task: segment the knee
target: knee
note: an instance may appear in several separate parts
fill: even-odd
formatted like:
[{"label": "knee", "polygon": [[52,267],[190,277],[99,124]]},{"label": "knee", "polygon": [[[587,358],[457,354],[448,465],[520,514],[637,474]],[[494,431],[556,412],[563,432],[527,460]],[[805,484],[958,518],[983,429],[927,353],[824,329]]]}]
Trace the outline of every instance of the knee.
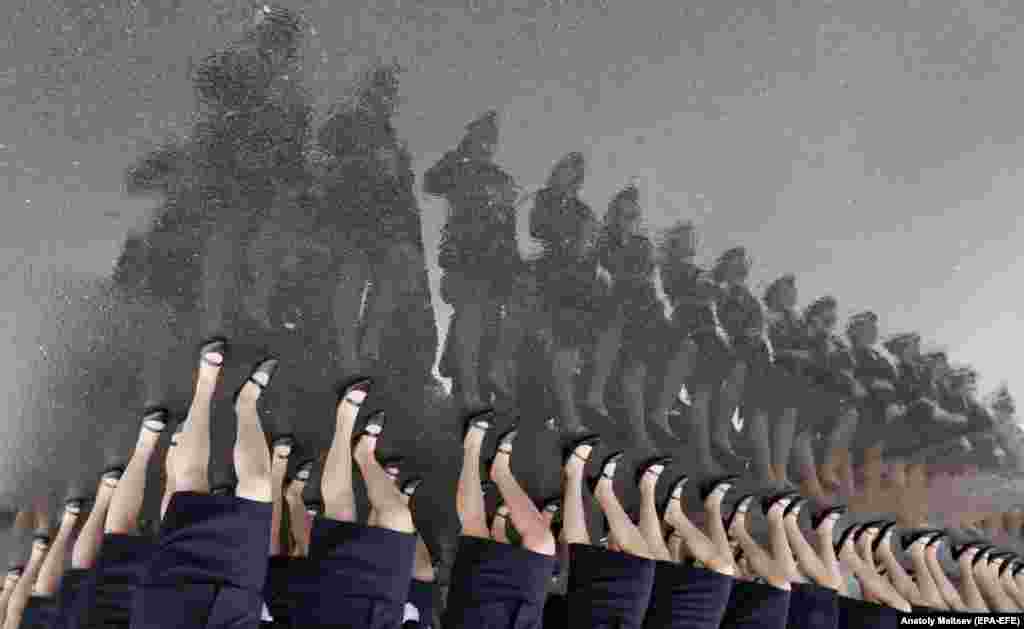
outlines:
[{"label": "knee", "polygon": [[555,539],[550,530],[543,528],[538,528],[538,530],[522,534],[522,546],[529,550],[540,554],[549,555],[554,555],[556,550]]}]

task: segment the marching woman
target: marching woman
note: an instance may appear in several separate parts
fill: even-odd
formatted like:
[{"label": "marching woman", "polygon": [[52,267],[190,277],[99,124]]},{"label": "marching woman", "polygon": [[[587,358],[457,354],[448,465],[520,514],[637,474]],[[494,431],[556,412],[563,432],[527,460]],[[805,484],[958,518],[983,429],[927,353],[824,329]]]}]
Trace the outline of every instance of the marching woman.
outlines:
[{"label": "marching woman", "polygon": [[130,627],[134,597],[148,562],[155,549],[155,541],[139,533],[139,518],[144,498],[148,468],[161,435],[167,426],[168,414],[164,409],[155,408],[145,411],[133,453],[122,473],[111,498],[107,511],[103,537],[91,582],[91,607],[83,623],[82,627]]},{"label": "marching woman", "polygon": [[615,494],[613,482],[624,453],[619,451],[606,458],[597,477],[589,481],[590,488],[601,508],[609,528],[609,548],[619,548],[621,553],[592,545],[586,523],[582,491],[586,464],[599,440],[595,435],[578,440],[567,446],[563,458],[564,479],[563,510],[563,526],[559,542],[568,546],[570,573],[567,595],[567,608],[572,627],[637,629],[641,627],[650,602],[656,566],[653,554],[642,533],[626,513]]},{"label": "marching woman", "polygon": [[[546,592],[555,564],[555,542],[548,519],[541,513],[513,476],[511,469],[511,454],[517,431],[515,425],[499,435],[496,453],[490,468],[490,477],[498,490],[507,513],[499,513],[498,539],[492,539],[491,528],[487,526],[486,510],[480,474],[480,454],[487,432],[494,427],[496,415],[490,410],[467,417],[463,433],[463,461],[456,498],[456,507],[461,526],[461,533],[441,626],[454,629],[482,627],[495,628],[539,629],[543,623]],[[522,541],[520,547],[503,542],[504,525],[510,519]]]},{"label": "marching woman", "polygon": [[925,551],[925,559],[928,570],[949,610],[960,612],[965,612],[969,611],[964,600],[955,586],[951,581],[937,558],[943,542],[948,540],[946,533],[939,533]]},{"label": "marching woman", "polygon": [[765,450],[769,443],[761,399],[771,392],[764,390],[765,374],[771,362],[770,351],[765,341],[763,308],[746,284],[751,268],[751,261],[744,247],[736,247],[723,252],[716,264],[712,275],[722,289],[716,310],[730,341],[731,351],[725,364],[724,377],[720,386],[716,386],[711,426],[712,438],[712,450],[717,458],[730,467],[744,460],[734,452],[731,442],[732,418],[742,404],[755,449],[757,472],[763,477],[770,477],[770,462]]},{"label": "marching woman", "polygon": [[577,434],[585,431],[577,405],[575,374],[581,348],[593,346],[597,318],[604,310],[608,287],[599,280],[596,242],[599,229],[598,219],[589,205],[579,198],[579,190],[584,181],[586,164],[582,153],[570,153],[559,161],[552,170],[545,188],[537,193],[530,217],[530,235],[542,244],[543,252],[535,265],[544,312],[550,322],[553,344],[551,359],[553,386],[563,427],[566,433]]},{"label": "marching woman", "polygon": [[50,546],[49,525],[45,516],[41,517],[37,514],[36,532],[33,538],[30,555],[24,567],[18,580],[12,589],[6,608],[6,614],[4,620],[4,629],[16,629],[20,626],[48,550]]},{"label": "marching woman", "polygon": [[[666,230],[659,245],[659,267],[663,287],[672,307],[672,318],[670,322],[672,347],[664,372],[664,377],[658,398],[652,401],[649,419],[651,424],[670,436],[674,433],[668,422],[669,413],[680,392],[699,367],[700,348],[709,345],[723,347],[727,345],[725,334],[717,318],[716,299],[719,291],[710,273],[694,263],[697,246],[696,232],[692,223],[686,221],[677,223]],[[693,416],[693,433],[698,459],[708,469],[715,471],[708,420],[709,389],[705,387],[699,408],[695,406]]]},{"label": "marching woman", "polygon": [[811,357],[802,319],[796,310],[797,296],[796,277],[790,273],[773,281],[765,291],[764,302],[766,309],[767,334],[773,350],[774,362],[768,369],[764,384],[774,394],[762,396],[762,406],[772,422],[771,442],[772,472],[769,479],[784,486],[789,486],[788,469],[798,425],[801,408],[807,408],[805,403],[808,396],[807,367]]},{"label": "marching woman", "polygon": [[848,322],[846,333],[854,366],[854,375],[867,394],[858,400],[858,427],[853,448],[862,458],[861,468],[864,480],[859,500],[865,505],[876,505],[882,490],[882,476],[883,452],[891,423],[903,417],[906,409],[899,403],[895,383],[898,375],[891,363],[874,348],[878,340],[878,317],[874,312],[866,311],[852,316]]},{"label": "marching woman", "polygon": [[626,409],[626,414],[634,444],[645,451],[652,452],[657,450],[650,436],[646,421],[646,400],[647,366],[652,357],[659,354],[666,323],[663,309],[654,285],[654,249],[650,239],[643,233],[642,214],[637,187],[631,185],[618,192],[609,205],[598,250],[598,262],[612,277],[611,299],[606,310],[609,321],[600,334],[596,345],[592,380],[586,405],[605,415],[605,383],[618,355],[621,363],[621,387]]},{"label": "marching woman", "polygon": [[58,618],[60,609],[57,597],[65,570],[65,561],[72,534],[84,504],[84,500],[74,498],[67,501],[59,528],[51,546],[44,559],[21,621],[21,627],[29,628],[48,629],[54,625]]},{"label": "marching woman", "polygon": [[464,137],[456,149],[448,152],[424,174],[424,191],[428,194],[445,198],[450,206],[439,249],[439,264],[444,273],[442,280],[442,297],[456,309],[442,360],[445,365],[453,365],[461,404],[472,411],[478,410],[484,403],[480,380],[481,348],[488,320],[507,302],[507,292],[520,272],[520,261],[516,239],[516,202],[518,189],[512,177],[493,162],[499,136],[497,111],[490,111],[468,125]]},{"label": "marching woman", "polygon": [[6,612],[8,603],[19,580],[24,570],[24,565],[15,565],[8,568],[0,595],[0,623],[2,623],[6,617]]},{"label": "marching woman", "polygon": [[1001,585],[999,581],[997,565],[1000,559],[997,550],[993,547],[989,547],[976,558],[977,562],[974,566],[974,573],[980,589],[988,604],[989,609],[997,613],[1019,613],[1021,609]]},{"label": "marching woman", "polygon": [[783,521],[784,510],[798,497],[793,492],[787,492],[766,497],[762,501],[762,507],[768,521],[771,546],[769,550],[763,548],[749,535],[746,522],[747,512],[751,499],[740,500],[727,525],[727,532],[735,538],[750,568],[763,582],[751,581],[739,582],[733,587],[726,613],[721,626],[725,628],[783,628],[787,625],[793,583],[802,581],[788,540]]},{"label": "marching woman", "polygon": [[[386,422],[385,414],[379,411],[367,417],[362,428],[356,432],[357,414],[373,383],[368,379],[358,379],[340,388],[336,411],[334,436],[324,465],[322,482],[323,512],[313,519],[308,560],[302,570],[291,575],[288,587],[294,607],[291,614],[294,626],[373,629],[398,626],[402,623],[404,607],[409,591],[415,552],[416,539],[412,516],[398,488],[375,454]],[[374,521],[372,525],[358,524],[352,478],[353,460],[358,465],[365,483]]]},{"label": "marching woman", "polygon": [[235,395],[234,408],[238,421],[233,461],[238,481],[235,495],[209,495],[210,427],[211,403],[228,348],[225,339],[214,339],[202,346],[194,396],[186,419],[170,458],[168,483],[173,482],[173,490],[163,518],[160,535],[137,588],[131,618],[131,627],[154,629],[162,627],[229,627],[259,624],[272,513],[271,467],[266,438],[260,423],[257,402],[277,367],[276,358],[261,361]]},{"label": "marching woman", "polygon": [[[828,496],[836,492],[844,485],[852,485],[852,470],[850,450],[857,426],[858,414],[854,401],[859,384],[853,376],[853,366],[846,347],[834,333],[837,320],[837,301],[828,295],[813,301],[804,311],[804,323],[807,343],[811,353],[806,369],[808,376],[807,406],[800,413],[798,432],[802,435],[794,444],[801,474],[801,484],[804,495],[821,502],[829,502]],[[820,470],[816,470],[812,439],[814,433],[819,433],[823,438],[825,454]]]},{"label": "marching woman", "polygon": [[[659,521],[655,499],[657,481],[668,463],[666,458],[643,463],[638,473],[641,496],[639,527],[656,560],[654,584],[643,626],[647,629],[715,629],[722,622],[734,583],[735,566],[721,516],[721,502],[731,485],[732,479],[711,483],[704,501],[710,537],[693,525],[682,509],[682,492],[688,480],[685,475],[674,481],[670,488],[664,512],[664,524],[673,531],[667,544]],[[704,567],[689,566],[683,560],[683,548]]]},{"label": "marching woman", "polygon": [[[872,545],[874,556],[878,559],[881,569],[885,571],[886,576],[898,593],[915,608],[931,608],[935,601],[927,599],[926,595],[935,596],[929,589],[924,591],[914,579],[904,568],[893,552],[892,545],[893,529],[896,523],[890,522],[883,525]],[[913,561],[916,546],[912,546],[910,553]],[[915,564],[915,572],[919,569]]]}]

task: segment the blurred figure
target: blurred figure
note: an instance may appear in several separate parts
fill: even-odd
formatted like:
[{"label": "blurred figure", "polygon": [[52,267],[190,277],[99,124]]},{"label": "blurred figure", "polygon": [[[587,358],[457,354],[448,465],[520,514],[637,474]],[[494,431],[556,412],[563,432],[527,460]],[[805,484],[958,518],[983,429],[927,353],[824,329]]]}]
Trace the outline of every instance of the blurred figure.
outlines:
[{"label": "blurred figure", "polygon": [[[530,235],[541,244],[542,252],[536,263],[536,273],[546,325],[550,329],[552,382],[563,428],[568,433],[586,432],[577,407],[576,371],[580,361],[580,349],[593,345],[595,328],[599,317],[605,308],[609,287],[598,274],[597,243],[599,229],[597,217],[592,210],[578,195],[584,180],[586,163],[581,153],[570,153],[557,162],[549,176],[546,186],[537,193],[533,210],[530,215]],[[506,367],[503,379],[508,380],[513,370]],[[498,359],[495,363],[497,370],[502,362]]]},{"label": "blurred figure", "polygon": [[424,174],[424,192],[448,200],[449,210],[439,250],[439,263],[442,270],[442,298],[455,309],[442,362],[446,375],[454,375],[457,393],[461,405],[468,410],[480,409],[485,403],[481,387],[481,349],[488,324],[508,301],[508,293],[520,271],[521,262],[516,243],[516,202],[519,192],[514,179],[493,162],[499,136],[497,111],[490,111],[468,125],[464,137],[456,149],[448,152]]},{"label": "blurred figure", "polygon": [[647,429],[645,397],[648,361],[659,353],[666,324],[663,308],[657,296],[654,284],[654,247],[643,230],[642,213],[637,188],[631,185],[620,191],[609,204],[598,249],[598,261],[611,277],[611,298],[607,312],[608,322],[601,327],[594,352],[593,373],[585,404],[593,412],[607,416],[604,399],[607,379],[612,372],[617,356],[621,362],[621,388],[625,403],[627,417],[634,444],[641,449],[650,452],[657,450]]}]

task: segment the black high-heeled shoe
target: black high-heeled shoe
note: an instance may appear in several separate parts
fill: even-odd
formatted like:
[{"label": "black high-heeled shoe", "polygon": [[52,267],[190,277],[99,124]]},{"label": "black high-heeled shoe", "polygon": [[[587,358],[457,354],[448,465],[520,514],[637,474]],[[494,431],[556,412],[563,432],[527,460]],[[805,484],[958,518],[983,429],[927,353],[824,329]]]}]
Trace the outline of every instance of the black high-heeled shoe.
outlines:
[{"label": "black high-heeled shoe", "polygon": [[484,497],[485,497],[493,491],[497,491],[497,485],[494,481],[490,480],[481,480],[481,491]]},{"label": "black high-heeled shoe", "polygon": [[170,413],[165,407],[148,407],[143,411],[142,425],[144,429],[157,434],[161,434],[165,431]]},{"label": "black high-heeled shoe", "polygon": [[361,376],[357,376],[346,380],[336,386],[335,390],[337,398],[337,404],[340,405],[343,401],[351,404],[357,408],[360,408],[368,396],[373,385],[373,379],[368,377]]},{"label": "black high-heeled shoe", "polygon": [[272,454],[278,447],[288,447],[289,451],[288,455],[276,455],[276,458],[280,460],[286,460],[290,458],[292,450],[293,450],[297,442],[293,434],[283,434],[274,438],[271,444],[271,450]]},{"label": "black high-heeled shoe", "polygon": [[644,460],[637,468],[635,478],[635,484],[639,486],[642,479],[649,472],[653,474],[652,468],[659,466],[663,467],[663,470],[655,475],[657,479],[672,463],[674,459],[670,456],[656,456]]},{"label": "black high-heeled shoe", "polygon": [[562,501],[561,495],[544,500],[541,507],[542,512],[551,514],[552,518],[552,522],[558,521],[561,515]]},{"label": "black high-heeled shoe", "polygon": [[514,424],[499,435],[497,442],[495,457],[499,454],[504,454],[511,457],[513,444],[518,434],[518,424]]},{"label": "black high-heeled shoe", "polygon": [[838,557],[845,545],[853,540],[862,525],[860,524],[852,524],[843,531],[834,546],[834,552]]},{"label": "black high-heeled shoe", "polygon": [[661,503],[659,510],[659,515],[662,521],[665,519],[668,508],[673,500],[681,501],[683,492],[690,479],[686,474],[682,474],[675,479],[671,484],[668,493]]},{"label": "black high-heeled shoe", "polygon": [[[602,463],[601,467],[601,471],[597,476],[593,477],[588,480],[588,485],[592,493],[596,493],[597,486],[602,479],[607,479],[614,483],[614,479],[619,465],[624,457],[625,451],[617,451],[607,456]],[[611,467],[611,472],[608,471]]]},{"label": "black high-heeled shoe", "polygon": [[352,443],[353,448],[357,446],[360,440],[364,437],[373,437],[379,439],[382,437],[383,432],[387,419],[386,415],[382,410],[378,410],[367,417],[362,428],[354,435]]},{"label": "black high-heeled shoe", "polygon": [[309,516],[318,517],[323,514],[325,508],[323,502],[319,500],[310,500],[305,502],[306,511]]},{"label": "black high-heeled shoe", "polygon": [[803,496],[794,493],[793,498],[789,504],[784,510],[783,515],[783,519],[787,518],[791,515],[794,515],[798,521],[803,507],[809,503],[809,499]]},{"label": "black high-heeled shoe", "polygon": [[745,494],[738,500],[730,513],[723,522],[725,529],[727,536],[737,516],[741,514],[745,515],[749,512],[749,508],[756,498],[755,494]]},{"label": "black high-heeled shoe", "polygon": [[74,497],[65,501],[64,507],[66,512],[75,515],[80,515],[82,512],[87,502],[87,499],[82,497]]},{"label": "black high-heeled shoe", "polygon": [[778,492],[769,495],[762,498],[761,505],[763,514],[767,517],[771,509],[778,504],[784,503],[784,509],[788,507],[796,496],[799,496],[794,492]]},{"label": "black high-heeled shoe", "polygon": [[[220,368],[227,362],[230,346],[228,341],[225,337],[217,336],[209,339],[201,344],[199,349],[200,359],[202,362],[210,366]],[[219,354],[222,360],[219,364],[207,358],[207,354]]]},{"label": "black high-heeled shoe", "polygon": [[404,457],[398,456],[392,456],[390,457],[386,457],[378,461],[380,465],[391,479],[397,483],[401,474],[401,468],[405,461]]},{"label": "black high-heeled shoe", "polygon": [[826,520],[830,519],[834,522],[842,518],[848,512],[848,507],[844,505],[834,505],[820,510],[812,516],[812,529],[817,530]]},{"label": "black high-heeled shoe", "polygon": [[464,420],[462,432],[462,441],[464,442],[470,430],[474,428],[482,430],[485,434],[494,427],[497,414],[493,409],[486,409],[482,411],[468,415]]},{"label": "black high-heeled shoe", "polygon": [[16,578],[20,578],[22,575],[26,566],[23,564],[14,564],[9,567],[7,572],[8,576],[13,576]]},{"label": "black high-heeled shoe", "polygon": [[410,498],[414,496],[416,492],[423,483],[425,479],[418,477],[412,477],[408,479],[401,484],[400,490],[402,494]]},{"label": "black high-heeled shoe", "polygon": [[[584,466],[589,461],[589,457],[601,442],[601,436],[595,433],[590,433],[568,441],[562,448],[562,464],[563,468],[567,465],[570,459],[575,456],[584,462]],[[583,446],[591,446],[591,451],[586,458],[580,456],[576,454],[576,450]]]},{"label": "black high-heeled shoe", "polygon": [[981,548],[983,545],[977,542],[967,542],[965,543],[951,546],[950,550],[952,559],[955,561],[959,561],[960,557],[966,552],[973,548],[974,549]]},{"label": "black high-heeled shoe", "polygon": [[[251,383],[255,385],[259,388],[261,395],[269,385],[279,365],[279,359],[272,357],[267,357],[260,361],[251,372],[245,383],[236,391],[233,400],[236,404],[246,384]],[[256,379],[256,374],[265,374],[268,382],[265,384]]]},{"label": "black high-heeled shoe", "polygon": [[726,493],[733,488],[739,479],[738,475],[727,475],[708,479],[702,482],[699,487],[699,495],[702,502],[705,502],[711,494],[727,485]]},{"label": "black high-heeled shoe", "polygon": [[37,533],[33,535],[33,545],[39,544],[45,548],[49,548],[52,541],[50,535],[46,533]]},{"label": "black high-heeled shoe", "polygon": [[872,544],[872,553],[877,553],[883,541],[891,537],[891,533],[898,523],[894,521],[885,521],[878,531],[878,534]]},{"label": "black high-heeled shoe", "polygon": [[316,463],[316,458],[308,458],[305,459],[297,465],[294,473],[293,480],[303,482],[308,482],[311,477],[313,469]]},{"label": "black high-heeled shoe", "polygon": [[931,537],[935,535],[936,531],[929,529],[914,529],[904,533],[901,537],[901,544],[904,551],[908,551],[912,545],[924,538],[926,547],[931,543]]},{"label": "black high-heeled shoe", "polygon": [[[125,471],[125,466],[119,465],[110,465],[101,473],[101,481],[109,487],[115,487],[124,473]],[[112,483],[108,481],[113,481]]]},{"label": "black high-heeled shoe", "polygon": [[884,521],[874,520],[876,521],[870,521],[863,523],[855,535],[854,540],[855,544],[859,544],[862,536],[873,530],[876,534],[880,531],[881,527],[884,523]]}]

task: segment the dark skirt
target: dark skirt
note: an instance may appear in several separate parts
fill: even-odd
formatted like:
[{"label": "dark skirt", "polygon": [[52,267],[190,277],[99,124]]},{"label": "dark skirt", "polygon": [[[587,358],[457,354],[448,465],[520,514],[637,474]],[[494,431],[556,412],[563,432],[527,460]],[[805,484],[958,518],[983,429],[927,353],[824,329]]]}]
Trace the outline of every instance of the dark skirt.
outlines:
[{"label": "dark skirt", "polygon": [[301,570],[293,574],[289,589],[294,605],[291,618],[296,627],[326,627],[350,629],[392,629],[402,624],[404,607],[409,595],[415,553],[416,535],[318,517],[313,524],[309,559]]},{"label": "dark skirt", "polygon": [[803,395],[800,399],[801,403],[798,408],[798,433],[811,432],[828,435],[835,428],[841,415],[851,407],[851,403],[841,394],[817,385],[809,384]]},{"label": "dark skirt", "polygon": [[538,629],[543,625],[545,597],[555,561],[554,557],[536,553],[520,547],[479,538],[463,536],[460,538],[442,623],[445,628]]},{"label": "dark skirt", "polygon": [[722,629],[783,629],[787,623],[791,593],[765,584],[749,582],[737,582],[732,589],[727,610],[721,624]]},{"label": "dark skirt", "polygon": [[172,497],[163,521],[159,540],[136,596],[131,626],[140,629],[178,628],[186,626],[210,629],[258,626],[263,604],[262,595],[267,569],[266,553],[269,543],[273,505],[234,496],[215,496],[190,492],[177,492]]},{"label": "dark skirt", "polygon": [[842,596],[838,596],[838,629],[888,629],[897,627],[899,623],[899,612],[892,608]]},{"label": "dark skirt", "polygon": [[725,613],[735,579],[728,576],[704,569],[673,563],[659,561],[656,565],[655,577],[651,601],[644,622],[645,629],[717,629]]},{"label": "dark skirt", "polygon": [[419,624],[423,626],[428,626],[432,625],[434,612],[434,598],[436,587],[434,583],[425,582],[413,579],[411,583],[408,602],[414,606],[417,610],[421,619]]},{"label": "dark skirt", "polygon": [[302,575],[308,562],[305,557],[272,556],[268,560],[267,574],[263,590],[263,598],[276,626],[290,626],[294,607],[294,598],[290,590],[293,580]]},{"label": "dark skirt", "polygon": [[21,629],[53,629],[57,620],[59,610],[56,597],[50,596],[38,596],[34,595],[29,598],[23,614],[20,626]]},{"label": "dark skirt", "polygon": [[837,629],[838,617],[838,594],[833,590],[809,584],[793,584],[791,593],[787,621],[787,629]]},{"label": "dark skirt", "polygon": [[136,535],[107,533],[104,537],[95,569],[93,603],[84,626],[89,628],[120,627],[126,628],[130,626],[134,597],[144,575],[146,567],[156,548],[155,542],[149,538]]},{"label": "dark skirt", "polygon": [[805,378],[794,373],[782,365],[776,363],[766,367],[753,385],[758,389],[755,399],[760,410],[774,416],[779,414],[788,409],[795,409],[799,411],[804,402],[809,386]]},{"label": "dark skirt", "polygon": [[642,304],[636,304],[626,310],[621,340],[621,353],[624,364],[648,363],[662,354],[666,344],[672,338],[671,330],[660,301]]},{"label": "dark skirt", "polygon": [[570,548],[570,569],[567,595],[569,615],[572,627],[635,629],[642,627],[649,606],[654,584],[655,568],[654,561],[587,545],[573,544]]},{"label": "dark skirt", "polygon": [[59,629],[78,629],[83,626],[83,621],[88,610],[92,609],[95,593],[95,571],[90,569],[68,569],[62,578],[57,598],[58,606],[58,616],[55,626]]}]

